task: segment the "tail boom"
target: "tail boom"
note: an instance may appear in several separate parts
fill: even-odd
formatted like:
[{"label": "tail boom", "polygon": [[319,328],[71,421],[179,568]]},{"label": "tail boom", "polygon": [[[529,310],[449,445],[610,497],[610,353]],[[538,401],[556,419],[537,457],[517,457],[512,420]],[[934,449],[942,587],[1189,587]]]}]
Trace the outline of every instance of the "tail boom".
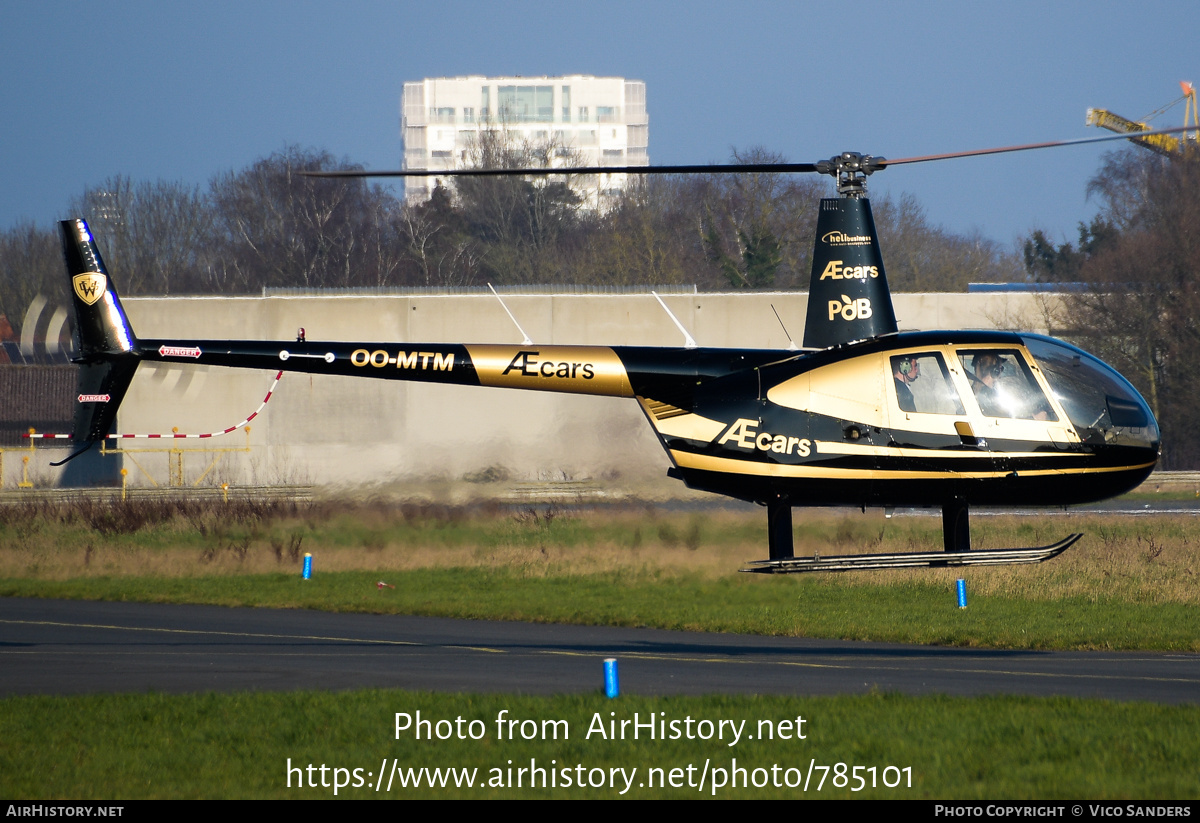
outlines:
[{"label": "tail boom", "polygon": [[347,376],[611,396],[633,397],[633,390],[624,364],[613,348],[582,346],[527,346],[438,344],[289,341],[226,341],[144,340],[139,345],[139,357],[145,361],[268,369]]}]

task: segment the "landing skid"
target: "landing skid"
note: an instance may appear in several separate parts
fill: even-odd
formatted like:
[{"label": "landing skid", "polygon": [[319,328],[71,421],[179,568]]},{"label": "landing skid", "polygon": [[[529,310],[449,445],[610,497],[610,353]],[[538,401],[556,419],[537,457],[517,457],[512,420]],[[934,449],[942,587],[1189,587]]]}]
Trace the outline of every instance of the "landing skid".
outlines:
[{"label": "landing skid", "polygon": [[771,559],[751,562],[742,572],[774,574],[787,573],[847,571],[877,569],[954,567],[976,565],[1026,564],[1043,562],[1059,555],[1081,538],[1083,534],[1072,534],[1057,543],[1043,547],[969,551],[965,552],[944,552],[847,555],[838,556]]},{"label": "landing skid", "polygon": [[976,565],[996,565],[1040,563],[1059,555],[1081,538],[1083,534],[1072,534],[1056,544],[1039,547],[971,551],[968,504],[962,497],[944,501],[942,513],[944,552],[847,555],[804,558],[794,557],[791,500],[785,495],[779,495],[766,501],[768,520],[769,559],[751,562],[742,572],[768,573],[832,572],[875,569],[952,567]]}]

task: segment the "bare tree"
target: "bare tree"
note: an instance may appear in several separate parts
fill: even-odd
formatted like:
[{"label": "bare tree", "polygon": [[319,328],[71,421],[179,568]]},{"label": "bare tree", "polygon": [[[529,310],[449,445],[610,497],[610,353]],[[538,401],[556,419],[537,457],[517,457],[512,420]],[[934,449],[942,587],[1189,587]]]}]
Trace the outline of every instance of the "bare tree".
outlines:
[{"label": "bare tree", "polygon": [[216,215],[214,223],[218,259],[213,268],[215,286],[252,291],[264,285],[317,287],[385,284],[398,272],[402,253],[398,233],[399,203],[383,190],[356,179],[328,179],[305,176],[302,172],[359,169],[345,161],[335,161],[330,154],[289,147],[239,172],[220,175],[212,182],[211,193]]},{"label": "bare tree", "polygon": [[703,257],[691,262],[683,238],[688,237],[688,227],[673,207],[679,187],[675,178],[659,177],[648,180],[636,180],[615,197],[609,210],[589,228],[585,244],[574,255],[572,265],[579,282],[628,286],[695,283],[696,268],[688,263],[704,266]]},{"label": "bare tree", "polygon": [[399,226],[406,260],[415,268],[415,282],[425,286],[460,286],[472,283],[478,274],[479,266],[478,241],[467,233],[463,215],[455,209],[451,195],[446,188],[436,185],[429,201],[415,205],[407,205],[400,211]]},{"label": "bare tree", "polygon": [[[482,243],[479,259],[486,277],[500,282],[554,282],[562,279],[567,272],[565,248],[579,241],[578,234],[587,224],[579,188],[587,182],[569,178],[541,175],[534,177],[469,177],[457,181],[457,205],[465,222],[467,232]],[[466,168],[567,168],[581,164],[579,155],[553,138],[531,140],[501,127],[480,130],[467,152]]]},{"label": "bare tree", "polygon": [[120,278],[123,290],[129,293],[153,293],[164,294],[197,288],[208,262],[206,242],[212,222],[212,211],[198,187],[167,181],[134,183],[130,178],[118,175],[87,191],[72,203],[72,212],[84,216],[105,245],[106,263]]},{"label": "bare tree", "polygon": [[1200,371],[1194,366],[1200,346],[1200,281],[1200,157],[1160,158],[1132,150],[1109,156],[1088,191],[1101,194],[1102,216],[1120,231],[1079,267],[1080,277],[1088,283],[1088,290],[1075,298],[1072,308],[1085,345],[1113,364],[1135,383],[1150,403],[1162,427],[1164,443],[1162,464],[1169,469],[1194,468],[1200,464],[1200,446],[1190,434],[1200,425]]},{"label": "bare tree", "polygon": [[904,193],[895,198],[885,195],[872,199],[873,213],[890,285],[896,291],[924,292],[943,291],[963,292],[971,282],[1015,282],[1023,279],[1023,272],[1019,261],[1015,255],[1002,249],[999,244],[977,232],[961,235],[930,224],[923,206],[910,194]]},{"label": "bare tree", "polygon": [[65,305],[69,298],[65,283],[60,242],[55,231],[41,229],[31,222],[23,222],[0,234],[0,315],[6,316],[15,331],[19,333],[24,313],[37,295],[44,295]]},{"label": "bare tree", "polygon": [[[711,175],[697,181],[696,193],[700,208],[696,218],[699,237],[709,262],[717,268],[729,285],[735,288],[798,287],[806,283],[811,256],[811,240],[816,221],[817,204],[825,187],[823,182],[792,175],[757,173]],[[781,163],[786,160],[780,155],[758,147],[745,151],[733,150],[733,162],[743,164]]]}]

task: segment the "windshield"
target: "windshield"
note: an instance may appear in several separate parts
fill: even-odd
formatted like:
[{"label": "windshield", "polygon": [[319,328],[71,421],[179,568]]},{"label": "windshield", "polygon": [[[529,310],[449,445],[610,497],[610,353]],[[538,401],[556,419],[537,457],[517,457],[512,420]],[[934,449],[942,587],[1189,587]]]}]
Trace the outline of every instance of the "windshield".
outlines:
[{"label": "windshield", "polygon": [[1159,431],[1150,409],[1135,388],[1116,371],[1098,359],[1075,347],[1050,338],[1030,335],[1021,336],[1049,384],[1055,397],[1084,441],[1115,443],[1119,445],[1158,446]]}]

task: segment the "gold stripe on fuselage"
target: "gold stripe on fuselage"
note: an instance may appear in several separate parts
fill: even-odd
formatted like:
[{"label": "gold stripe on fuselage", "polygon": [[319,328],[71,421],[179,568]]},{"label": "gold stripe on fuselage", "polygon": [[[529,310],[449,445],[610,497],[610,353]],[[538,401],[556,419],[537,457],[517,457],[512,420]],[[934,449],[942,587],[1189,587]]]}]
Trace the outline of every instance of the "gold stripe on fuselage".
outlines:
[{"label": "gold stripe on fuselage", "polygon": [[690,413],[685,410],[667,403],[659,401],[646,397],[639,397],[639,399],[648,413],[656,420],[664,420],[670,418]]},{"label": "gold stripe on fuselage", "polygon": [[912,457],[927,460],[974,458],[1023,458],[1072,457],[1079,458],[1088,457],[1087,453],[1066,451],[1056,452],[1017,452],[1001,451],[993,452],[976,448],[942,449],[937,450],[822,441],[816,441],[816,450],[823,454],[848,455],[865,455],[885,457]]},{"label": "gold stripe on fuselage", "polygon": [[[969,479],[997,478],[1011,474],[1011,470],[954,470],[949,468],[940,470],[897,470],[829,467],[810,464],[780,464],[724,458],[670,449],[670,456],[680,468],[711,471],[720,473],[813,479],[842,479],[885,480],[954,478]],[[1081,467],[1045,469],[1021,469],[1020,477],[1136,471],[1152,467],[1156,461],[1130,466]],[[980,463],[993,463],[993,457],[985,453],[978,456]]]},{"label": "gold stripe on fuselage", "polygon": [[[683,438],[703,442],[711,442],[723,431],[727,428],[728,424],[696,414],[688,413],[659,419],[651,416],[650,421],[660,435],[666,437]],[[643,405],[652,416],[652,410],[647,401],[643,400]]]}]

